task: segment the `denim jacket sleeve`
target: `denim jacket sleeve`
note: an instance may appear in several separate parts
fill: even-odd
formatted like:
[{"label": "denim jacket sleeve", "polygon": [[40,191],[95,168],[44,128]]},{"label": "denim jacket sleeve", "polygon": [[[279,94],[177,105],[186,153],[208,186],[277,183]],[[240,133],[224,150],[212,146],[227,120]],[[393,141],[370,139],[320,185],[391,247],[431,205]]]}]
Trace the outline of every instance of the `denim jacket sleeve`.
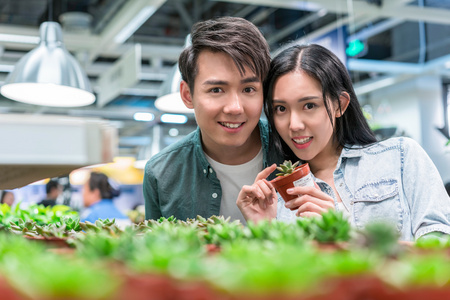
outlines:
[{"label": "denim jacket sleeve", "polygon": [[411,220],[411,230],[416,239],[425,234],[436,231],[450,234],[450,199],[446,191],[439,173],[432,161],[423,149],[413,139],[404,139],[404,144],[402,156],[402,173],[404,194],[410,208]]}]

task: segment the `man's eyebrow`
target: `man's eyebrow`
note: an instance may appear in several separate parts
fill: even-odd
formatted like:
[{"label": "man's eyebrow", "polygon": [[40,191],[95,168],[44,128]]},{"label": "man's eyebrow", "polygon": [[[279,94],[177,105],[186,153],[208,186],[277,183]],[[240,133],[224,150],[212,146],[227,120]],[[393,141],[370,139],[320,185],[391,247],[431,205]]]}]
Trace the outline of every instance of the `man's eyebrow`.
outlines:
[{"label": "man's eyebrow", "polygon": [[228,83],[227,81],[219,80],[208,80],[204,82],[203,81],[202,85],[227,85]]},{"label": "man's eyebrow", "polygon": [[259,78],[255,76],[256,77],[251,77],[245,78],[241,80],[241,84],[251,83],[256,82],[260,82],[260,79]]},{"label": "man's eyebrow", "polygon": [[[228,81],[218,80],[208,80],[202,83],[204,85],[225,85],[229,84]],[[240,81],[241,84],[251,83],[256,82],[260,82],[260,80],[259,78],[255,76],[256,77],[251,77],[245,78]]]}]

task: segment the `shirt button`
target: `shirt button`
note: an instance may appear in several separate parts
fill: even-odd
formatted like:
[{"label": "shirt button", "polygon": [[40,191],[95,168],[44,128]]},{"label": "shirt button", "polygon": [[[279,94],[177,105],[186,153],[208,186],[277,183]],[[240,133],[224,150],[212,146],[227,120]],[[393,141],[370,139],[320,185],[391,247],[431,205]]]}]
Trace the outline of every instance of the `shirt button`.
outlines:
[{"label": "shirt button", "polygon": [[206,174],[207,173],[206,169],[203,170],[204,174]]},{"label": "shirt button", "polygon": [[343,183],[339,183],[341,184],[338,186],[342,187],[343,185]]},{"label": "shirt button", "polygon": [[218,194],[217,193],[213,193],[212,196],[214,199],[217,198]]},{"label": "shirt button", "polygon": [[210,173],[213,173],[213,169],[211,168],[209,168]]},{"label": "shirt button", "polygon": [[350,205],[353,205],[355,203],[352,201],[351,200]]}]

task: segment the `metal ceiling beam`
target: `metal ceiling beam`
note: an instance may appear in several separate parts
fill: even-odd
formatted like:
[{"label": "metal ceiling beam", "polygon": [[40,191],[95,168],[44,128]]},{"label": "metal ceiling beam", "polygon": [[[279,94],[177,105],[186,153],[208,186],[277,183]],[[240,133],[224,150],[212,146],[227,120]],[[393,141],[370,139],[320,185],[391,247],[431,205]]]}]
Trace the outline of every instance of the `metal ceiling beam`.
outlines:
[{"label": "metal ceiling beam", "polygon": [[268,9],[264,9],[251,18],[251,20],[250,21],[256,25],[263,21],[268,17],[279,8],[266,8]]},{"label": "metal ceiling beam", "polygon": [[186,28],[190,29],[192,27],[193,23],[193,21],[185,7],[181,2],[182,1],[174,1],[175,8],[176,8],[180,16],[186,27]]},{"label": "metal ceiling beam", "polygon": [[123,7],[114,17],[105,28],[101,34],[99,42],[90,49],[90,53],[89,60],[93,61],[106,49],[112,49],[120,45],[113,40],[119,32],[126,26],[135,19],[135,18],[142,10],[148,8],[146,7],[152,6],[155,11],[163,4],[167,1],[165,0],[134,0],[132,1],[127,1]]},{"label": "metal ceiling beam", "polygon": [[269,36],[267,39],[268,44],[270,45],[274,44],[280,40],[294,32],[311,23],[315,21],[326,13],[326,11],[324,10],[318,10],[320,11],[310,13],[309,15],[298,20],[278,31],[273,35]]},{"label": "metal ceiling beam", "polygon": [[[410,6],[406,5],[409,1],[384,1],[381,7],[369,3],[364,1],[352,1],[352,8],[355,13],[361,13],[373,15],[386,18],[394,17],[410,21],[421,21],[442,24],[450,24],[450,10],[437,8]],[[276,7],[290,9],[304,10],[306,6],[314,4],[317,5],[317,10],[319,7],[326,8],[329,12],[340,13],[348,13],[349,9],[347,0],[313,0],[309,1],[293,0],[287,0],[281,1],[277,0],[219,0],[225,2],[230,2],[264,6]]]},{"label": "metal ceiling beam", "polygon": [[245,7],[234,14],[235,17],[239,17],[244,18],[258,8],[258,6],[250,5],[246,6]]}]

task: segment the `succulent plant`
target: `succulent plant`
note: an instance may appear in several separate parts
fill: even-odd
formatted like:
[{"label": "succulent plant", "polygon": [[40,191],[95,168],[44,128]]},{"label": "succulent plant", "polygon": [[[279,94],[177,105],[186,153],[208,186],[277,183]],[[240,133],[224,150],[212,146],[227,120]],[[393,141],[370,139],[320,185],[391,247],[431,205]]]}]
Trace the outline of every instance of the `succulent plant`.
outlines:
[{"label": "succulent plant", "polygon": [[291,174],[292,174],[295,169],[299,164],[299,161],[298,161],[293,164],[292,163],[290,160],[286,160],[276,168],[281,172],[279,173],[277,173],[276,176],[285,176]]}]

